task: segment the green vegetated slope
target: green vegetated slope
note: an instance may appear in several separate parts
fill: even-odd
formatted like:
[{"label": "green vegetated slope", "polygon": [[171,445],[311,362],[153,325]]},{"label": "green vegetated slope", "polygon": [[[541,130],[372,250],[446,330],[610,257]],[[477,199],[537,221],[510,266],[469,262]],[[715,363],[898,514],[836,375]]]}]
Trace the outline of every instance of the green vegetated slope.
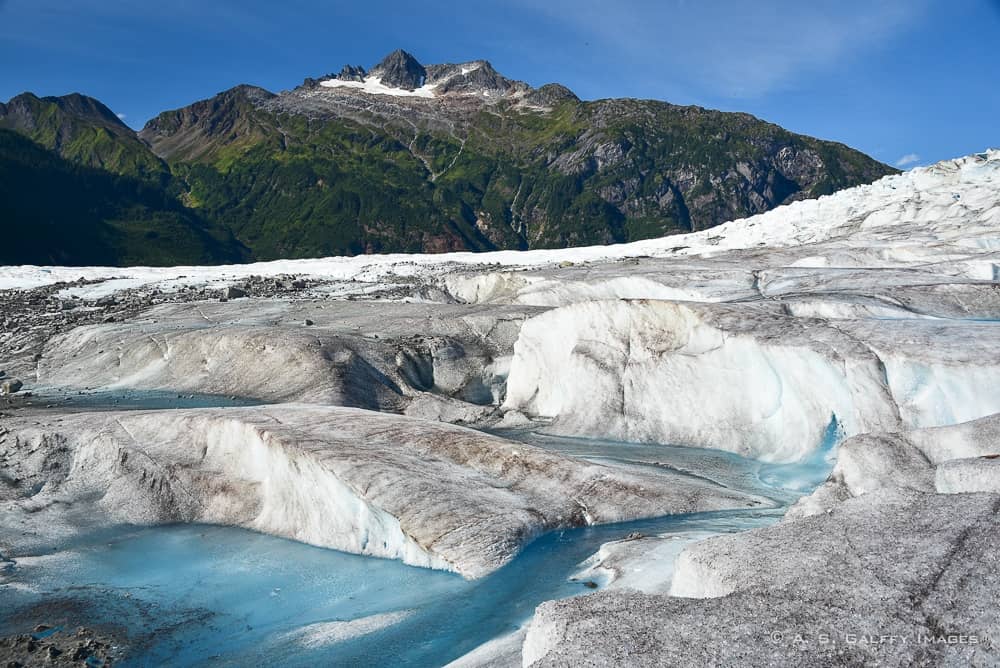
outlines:
[{"label": "green vegetated slope", "polygon": [[79,94],[40,98],[30,93],[25,93],[11,99],[7,104],[0,104],[0,128],[16,131],[65,158],[86,166],[105,169],[114,173],[161,181],[169,177],[169,168],[114,113],[98,100]]},{"label": "green vegetated slope", "polygon": [[[744,114],[724,113],[651,101],[611,100],[588,103],[566,98],[545,113],[500,104],[465,114],[444,131],[418,119],[416,127],[384,112],[320,117],[292,113],[268,103],[254,107],[244,87],[221,94],[209,116],[200,115],[196,133],[173,111],[154,120],[142,133],[157,151],[175,134],[185,135],[186,148],[162,152],[189,193],[191,204],[230,229],[262,259],[363,252],[522,249],[622,242],[711,227],[724,221],[762,212],[793,199],[816,196],[877,179],[893,170],[845,146],[797,135]],[[240,132],[205,130],[206,124],[214,128],[241,128]]]},{"label": "green vegetated slope", "polygon": [[21,135],[10,130],[0,130],[0,264],[101,264],[118,265],[234,262],[245,260],[249,254],[231,235],[182,206],[174,197],[157,184],[70,162]]},{"label": "green vegetated slope", "polygon": [[[0,250],[2,263],[131,264],[205,263],[366,253],[545,248],[623,242],[703,229],[789,202],[872,181],[894,170],[848,147],[795,134],[748,115],[632,99],[581,101],[565,87],[552,84],[537,89],[503,78],[484,61],[476,61],[473,74],[452,77],[453,65],[428,66],[448,92],[433,99],[364,94],[352,89],[322,87],[315,79],[277,95],[256,87],[240,86],[152,119],[138,135],[98,101],[79,95],[42,99],[26,92],[0,107],[2,128],[0,226],[9,241]],[[394,55],[412,72],[424,71],[406,53]]]}]

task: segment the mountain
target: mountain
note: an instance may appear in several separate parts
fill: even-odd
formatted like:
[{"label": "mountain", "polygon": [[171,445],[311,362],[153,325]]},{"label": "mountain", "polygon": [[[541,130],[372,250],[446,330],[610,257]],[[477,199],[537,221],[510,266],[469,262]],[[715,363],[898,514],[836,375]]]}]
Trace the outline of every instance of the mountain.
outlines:
[{"label": "mountain", "polygon": [[876,179],[895,170],[845,146],[798,135],[750,116],[634,99],[582,101],[561,84],[536,87],[504,77],[487,61],[425,65],[399,49],[370,69],[350,64],[335,74],[305,79],[301,86],[277,94],[246,84],[153,118],[137,135],[99,102],[78,95],[41,99],[27,93],[0,107],[0,126],[15,129],[71,161],[156,183],[200,220],[233,234],[258,259],[399,251],[419,252],[538,248],[623,242],[701,229]]},{"label": "mountain", "polygon": [[30,93],[24,93],[13,98],[6,104],[0,103],[0,128],[16,131],[67,159],[89,167],[102,168],[115,173],[162,181],[169,177],[169,167],[149,150],[132,129],[123,123],[114,113],[98,100],[76,93],[60,97],[38,97]]},{"label": "mountain", "polygon": [[554,247],[627,241],[704,228],[769,209],[792,200],[821,195],[881,177],[893,170],[847,147],[794,134],[750,116],[634,99],[582,101],[564,86],[552,85],[537,88],[503,77],[486,61],[424,66],[408,53],[397,50],[370,70],[348,65],[336,75],[306,79],[300,87],[277,94],[244,85],[151,120],[139,134],[159,156],[170,162],[203,212],[226,223],[261,259],[362,252]]},{"label": "mountain", "polygon": [[170,265],[178,262],[195,263],[239,262],[248,258],[246,250],[228,233],[179,204],[175,198],[155,183],[68,161],[16,132],[0,128],[0,264],[35,264]]}]

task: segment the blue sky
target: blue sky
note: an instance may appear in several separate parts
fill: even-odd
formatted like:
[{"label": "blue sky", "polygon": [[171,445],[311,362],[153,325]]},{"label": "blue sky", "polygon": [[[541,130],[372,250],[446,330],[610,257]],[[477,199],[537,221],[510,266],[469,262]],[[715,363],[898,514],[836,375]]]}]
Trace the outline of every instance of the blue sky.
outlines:
[{"label": "blue sky", "polygon": [[394,48],[405,48],[425,63],[488,59],[504,74],[537,85],[558,80],[586,99],[627,96],[749,112],[798,132],[848,143],[885,162],[906,167],[1000,146],[1000,0],[821,0],[785,2],[586,0],[426,2],[371,0],[364,2],[221,0],[0,0],[0,100],[27,90],[46,96],[78,91],[99,98],[137,128],[159,111],[182,106],[240,83],[253,83],[275,91],[295,87],[303,78],[338,71],[345,62],[369,67]]}]

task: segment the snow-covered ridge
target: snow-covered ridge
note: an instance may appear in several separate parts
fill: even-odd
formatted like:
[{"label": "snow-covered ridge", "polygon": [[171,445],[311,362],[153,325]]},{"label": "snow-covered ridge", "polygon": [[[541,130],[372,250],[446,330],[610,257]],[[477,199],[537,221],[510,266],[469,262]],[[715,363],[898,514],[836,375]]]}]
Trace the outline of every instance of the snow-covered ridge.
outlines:
[{"label": "snow-covered ridge", "polygon": [[28,265],[0,267],[0,289],[30,288],[62,281],[117,278],[118,289],[154,284],[168,290],[182,282],[189,285],[232,282],[252,275],[269,276],[292,274],[336,280],[377,281],[389,275],[432,276],[460,266],[532,267],[552,264],[611,261],[642,256],[663,257],[707,256],[729,251],[762,248],[802,248],[796,263],[804,267],[844,266],[839,248],[819,249],[813,255],[804,248],[826,241],[864,250],[869,266],[904,266],[916,263],[959,259],[972,261],[962,268],[972,278],[993,279],[994,260],[986,257],[1000,249],[1000,149],[937,163],[817,199],[796,202],[750,218],[733,221],[705,231],[617,245],[529,251],[501,251],[485,253],[397,254],[274,261],[239,265],[159,267],[44,267]]},{"label": "snow-covered ridge", "polygon": [[[368,94],[402,97],[436,98],[440,93],[440,87],[452,79],[459,76],[465,76],[480,69],[483,63],[479,61],[473,61],[444,69],[439,76],[427,76],[422,86],[412,90],[389,86],[382,83],[382,77],[374,74],[365,75],[361,81],[347,79],[333,78],[320,81],[319,85],[326,88],[344,88],[355,89]],[[489,95],[488,91],[482,91],[482,95]]]},{"label": "snow-covered ridge", "polygon": [[380,77],[370,76],[361,81],[342,80],[335,78],[321,81],[319,85],[328,88],[347,88],[356,89],[369,94],[378,95],[386,95],[400,97],[412,97],[431,98],[435,97],[435,90],[438,84],[426,84],[414,90],[390,87],[382,84]]}]

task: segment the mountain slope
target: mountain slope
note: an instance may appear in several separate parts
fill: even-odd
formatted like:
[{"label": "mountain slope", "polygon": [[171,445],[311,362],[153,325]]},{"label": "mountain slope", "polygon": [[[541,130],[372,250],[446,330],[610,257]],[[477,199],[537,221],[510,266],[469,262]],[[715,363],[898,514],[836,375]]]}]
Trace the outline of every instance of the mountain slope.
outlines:
[{"label": "mountain slope", "polygon": [[[79,94],[40,98],[27,92],[0,106],[0,127],[18,132],[67,161],[49,166],[36,155],[17,163],[9,153],[0,156],[5,170],[42,170],[17,174],[26,189],[7,202],[5,226],[25,234],[39,216],[63,230],[115,219],[118,229],[183,236],[200,228],[222,246],[205,239],[152,248],[143,237],[127,234],[101,252],[102,262],[176,263],[217,258],[274,259],[400,251],[413,252],[546,248],[624,242],[698,230],[875,179],[894,170],[846,146],[798,135],[745,114],[721,112],[648,100],[614,99],[584,102],[558,83],[536,88],[501,75],[487,61],[423,65],[407,52],[395,51],[372,69],[347,65],[336,75],[306,79],[300,87],[277,94],[246,84],[177,110],[162,112],[137,135],[99,101]],[[94,262],[93,247],[54,243],[51,253],[39,245],[29,257],[52,257],[71,264]],[[131,194],[118,206],[108,198],[120,185],[113,175],[148,183],[136,208]],[[46,170],[60,174],[64,202],[45,201]],[[170,219],[160,231],[150,221]],[[71,164],[102,172],[73,170]],[[27,195],[37,198],[35,212]]]},{"label": "mountain slope", "polygon": [[[973,283],[989,292],[1000,277],[1000,267],[995,252],[1000,224],[1000,148],[886,177],[872,184],[847,189],[825,198],[798,202],[758,216],[729,222],[711,230],[626,244],[515,253],[385,255],[278,261],[240,266],[175,267],[171,270],[136,267],[110,270],[105,267],[76,268],[0,267],[0,289],[30,288],[84,276],[92,280],[126,276],[135,285],[165,287],[183,275],[190,286],[242,281],[252,276],[278,276],[291,274],[321,282],[357,282],[359,294],[392,284],[400,274],[412,276],[429,285],[444,286],[461,302],[484,303],[498,298],[518,304],[544,305],[553,300],[568,304],[581,299],[677,299],[703,302],[736,301],[760,295],[762,277],[771,283],[769,296],[829,291],[829,279],[846,276],[858,280],[849,269],[868,270],[871,286],[879,289],[901,283],[924,291],[928,274]],[[623,285],[607,279],[621,276],[622,260],[640,261],[646,267],[626,270],[630,280]],[[532,273],[555,274],[547,286],[532,280]],[[720,260],[722,270],[706,278],[705,265]],[[576,297],[565,286],[573,281],[582,285]],[[586,287],[606,282],[606,290],[596,293]],[[670,287],[670,297],[656,289],[661,282]],[[761,277],[755,267],[764,267],[771,276]],[[610,268],[610,272],[595,271],[597,265]],[[94,286],[97,296],[106,286]],[[898,301],[878,305],[896,307]]]},{"label": "mountain slope", "polygon": [[40,98],[30,93],[24,93],[13,98],[6,104],[0,103],[0,127],[18,132],[67,159],[85,166],[106,169],[114,173],[164,182],[169,175],[169,168],[114,113],[98,100],[76,93],[64,96]]},{"label": "mountain slope", "polygon": [[207,222],[183,207],[159,185],[138,178],[116,175],[104,170],[71,163],[14,131],[0,130],[0,264],[35,264],[166,265],[180,263],[212,263],[241,261],[247,258],[245,250],[225,231]]},{"label": "mountain slope", "polygon": [[561,85],[536,89],[498,74],[486,61],[425,66],[398,50],[369,72],[355,65],[277,95],[245,85],[151,120],[139,134],[185,181],[191,200],[205,215],[223,222],[262,259],[362,252],[521,249],[628,241],[705,228],[789,202],[872,181],[894,170],[844,146],[797,135],[749,116],[644,100],[581,101]]}]

